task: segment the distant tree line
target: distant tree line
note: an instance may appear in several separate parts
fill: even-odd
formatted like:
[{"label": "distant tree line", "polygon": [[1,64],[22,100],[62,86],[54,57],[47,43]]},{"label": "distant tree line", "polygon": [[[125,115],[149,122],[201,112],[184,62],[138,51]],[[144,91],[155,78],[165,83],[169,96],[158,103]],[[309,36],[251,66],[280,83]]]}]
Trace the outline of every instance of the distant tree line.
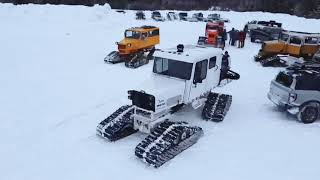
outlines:
[{"label": "distant tree line", "polygon": [[188,10],[206,10],[212,7],[217,8],[223,10],[248,11],[261,11],[279,13],[284,13],[296,15],[315,18],[320,18],[320,0],[0,0],[0,2],[19,4],[33,3],[38,4],[60,4],[77,5],[81,5],[92,6],[96,4],[102,4],[109,3],[112,8],[121,9],[139,9],[146,10],[165,9]]}]

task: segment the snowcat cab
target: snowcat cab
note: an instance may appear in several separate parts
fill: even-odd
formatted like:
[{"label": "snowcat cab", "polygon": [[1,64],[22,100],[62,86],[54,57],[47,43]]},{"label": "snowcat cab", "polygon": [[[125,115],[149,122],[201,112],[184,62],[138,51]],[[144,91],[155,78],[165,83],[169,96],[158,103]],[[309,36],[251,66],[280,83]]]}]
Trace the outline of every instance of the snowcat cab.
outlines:
[{"label": "snowcat cab", "polygon": [[288,31],[283,31],[279,40],[270,41],[266,41],[263,43],[261,48],[257,56],[255,56],[255,61],[261,61],[268,58],[271,58],[279,54],[284,55],[288,55],[296,57],[301,57],[309,59],[311,59],[314,54],[318,51],[319,47],[320,38],[320,34],[314,33],[308,33]]},{"label": "snowcat cab", "polygon": [[[203,133],[202,128],[190,125],[185,122],[180,122],[168,121],[172,114],[185,106],[189,105],[196,109],[204,105],[201,116],[204,120],[217,122],[221,122],[226,115],[231,105],[232,97],[231,95],[213,93],[212,90],[218,86],[221,80],[222,50],[217,48],[194,46],[188,46],[178,45],[177,49],[159,50],[154,53],[153,75],[146,81],[140,85],[138,89],[128,91],[129,97],[132,103],[131,105],[122,106],[110,116],[100,123],[97,128],[97,134],[103,138],[112,141],[120,139],[139,131],[148,134],[144,140],[135,147],[135,155],[151,166],[159,167],[184,150],[196,143]],[[229,79],[239,79],[240,75],[230,70],[224,78]]]},{"label": "snowcat cab", "polygon": [[198,40],[198,45],[204,45],[211,46],[219,48],[223,48],[222,37],[224,29],[224,22],[220,21],[218,22],[209,22],[206,24],[205,35],[206,36],[200,36]]},{"label": "snowcat cab", "polygon": [[[160,39],[159,28],[152,26],[141,26],[143,27],[138,27],[127,29],[124,34],[125,38],[121,41],[117,42],[118,48],[118,52],[114,51],[109,54],[105,59],[105,62],[111,63],[115,63],[124,62],[127,67],[136,68],[148,63],[155,49],[155,45],[160,44]],[[145,53],[150,53],[148,54],[145,57]]]}]

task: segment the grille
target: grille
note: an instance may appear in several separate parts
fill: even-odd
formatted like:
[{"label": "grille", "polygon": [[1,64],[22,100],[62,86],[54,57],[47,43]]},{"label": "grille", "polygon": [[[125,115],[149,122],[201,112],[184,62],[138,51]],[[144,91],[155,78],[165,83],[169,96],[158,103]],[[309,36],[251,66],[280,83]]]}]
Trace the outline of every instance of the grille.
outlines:
[{"label": "grille", "polygon": [[126,45],[119,44],[118,47],[118,49],[125,49],[126,47]]},{"label": "grille", "polygon": [[149,112],[144,111],[140,109],[136,109],[136,113],[139,115],[150,119],[151,117],[151,113]]}]

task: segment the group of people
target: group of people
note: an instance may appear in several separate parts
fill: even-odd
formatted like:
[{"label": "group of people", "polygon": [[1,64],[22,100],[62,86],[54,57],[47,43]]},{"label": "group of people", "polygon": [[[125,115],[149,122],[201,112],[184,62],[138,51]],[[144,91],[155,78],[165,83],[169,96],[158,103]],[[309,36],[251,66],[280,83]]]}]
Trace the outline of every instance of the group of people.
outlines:
[{"label": "group of people", "polygon": [[233,28],[232,29],[232,30],[228,32],[229,34],[229,45],[236,46],[238,43],[238,48],[243,48],[245,44],[246,34],[247,36],[247,31],[245,29],[241,31],[237,30]]}]

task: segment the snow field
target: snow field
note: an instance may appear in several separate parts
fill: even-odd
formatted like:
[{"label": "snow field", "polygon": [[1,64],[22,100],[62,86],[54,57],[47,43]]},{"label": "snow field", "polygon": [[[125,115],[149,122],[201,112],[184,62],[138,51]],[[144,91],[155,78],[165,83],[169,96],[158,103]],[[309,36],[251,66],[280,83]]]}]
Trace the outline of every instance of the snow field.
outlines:
[{"label": "snow field", "polygon": [[[244,49],[226,47],[232,58],[232,69],[241,74],[241,79],[216,90],[219,92],[233,95],[233,104],[224,122],[218,123],[201,121],[200,110],[194,111],[188,107],[175,115],[174,119],[203,127],[205,135],[196,144],[159,169],[148,167],[134,156],[134,148],[146,135],[138,133],[115,143],[106,142],[95,135],[95,129],[98,123],[123,104],[128,103],[126,90],[143,88],[138,85],[151,75],[152,63],[135,70],[125,68],[123,64],[108,65],[103,62],[105,55],[116,48],[115,42],[121,40],[124,30],[129,27],[144,25],[155,25],[160,27],[161,35],[161,43],[158,48],[174,47],[178,44],[195,44],[199,36],[204,34],[205,23],[173,22],[155,22],[150,19],[150,12],[146,13],[148,21],[135,21],[134,11],[129,11],[125,14],[119,14],[105,6],[86,7],[80,6],[23,5],[19,6],[0,4],[0,85],[0,161],[0,179],[9,180],[27,180],[114,179],[187,179],[252,180],[256,179],[265,180],[276,179],[287,180],[318,179],[318,164],[320,157],[316,154],[320,151],[319,134],[319,122],[309,125],[298,123],[295,118],[277,111],[273,104],[266,97],[270,81],[280,69],[262,67],[251,59],[258,51],[261,45],[248,42]],[[317,32],[320,26],[320,20],[300,18],[288,15],[257,12],[220,12],[222,17],[229,18],[232,23],[226,23],[228,31],[232,28],[241,29],[247,21],[256,19],[281,21],[285,29],[300,31]],[[160,11],[164,16],[166,11]]]}]

